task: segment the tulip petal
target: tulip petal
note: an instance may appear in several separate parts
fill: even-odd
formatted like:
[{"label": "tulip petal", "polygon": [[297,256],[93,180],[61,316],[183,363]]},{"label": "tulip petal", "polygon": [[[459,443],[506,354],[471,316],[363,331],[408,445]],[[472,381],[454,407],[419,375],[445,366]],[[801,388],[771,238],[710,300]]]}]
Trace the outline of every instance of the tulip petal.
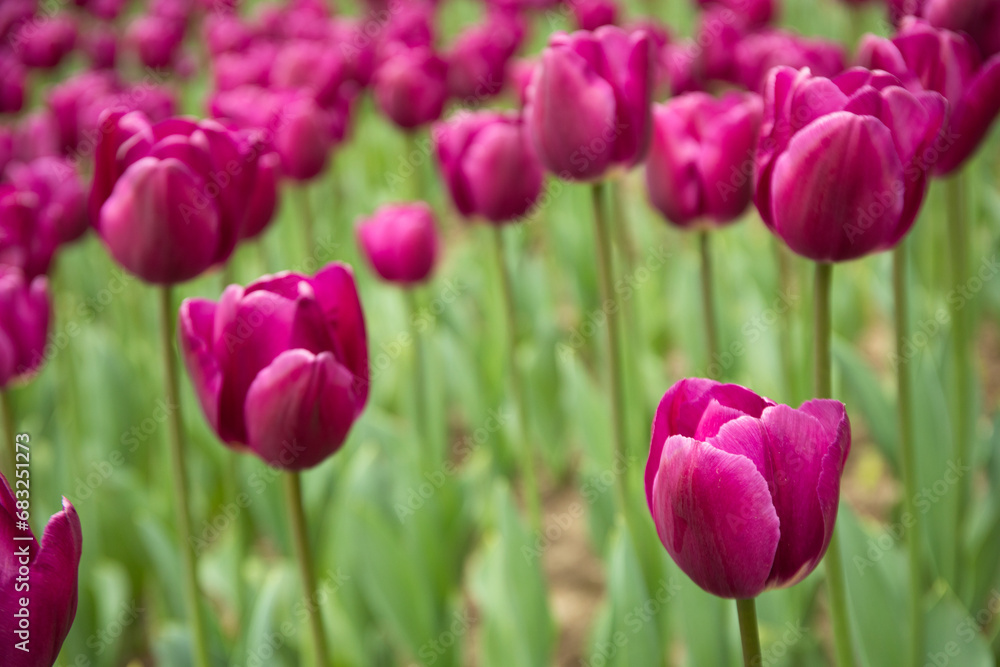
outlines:
[{"label": "tulip petal", "polygon": [[[773,503],[780,521],[781,537],[774,560],[774,566],[769,578],[769,586],[782,587],[799,582],[816,567],[827,549],[836,519],[841,474],[849,445],[849,431],[842,405],[834,401],[812,401],[799,410],[782,405],[766,408],[761,419],[770,438],[769,445],[773,470]],[[842,419],[837,420],[838,410]]]},{"label": "tulip petal", "polygon": [[178,321],[178,335],[187,370],[207,420],[215,432],[220,432],[219,415],[219,401],[222,382],[222,373],[213,349],[213,331],[217,306],[214,302],[204,299],[186,299],[181,305]]},{"label": "tulip petal", "polygon": [[653,486],[651,509],[660,539],[677,564],[697,584],[710,593],[726,598],[752,598],[764,590],[780,538],[779,523],[766,482],[750,459],[683,436],[672,436],[666,443]]},{"label": "tulip petal", "polygon": [[840,261],[856,258],[885,247],[903,212],[905,188],[903,170],[890,131],[877,118],[838,112],[819,119],[796,134],[775,164],[771,194],[775,230],[793,251],[816,261]]},{"label": "tulip petal", "polygon": [[985,63],[970,84],[958,104],[953,108],[949,136],[945,138],[945,144],[951,146],[935,166],[935,173],[939,175],[948,174],[962,165],[980,146],[984,138],[1000,113],[1000,53]]},{"label": "tulip petal", "polygon": [[[539,158],[548,169],[566,180],[586,181],[601,176],[612,160],[613,144],[608,141],[614,137],[616,114],[615,95],[611,85],[590,68],[582,57],[566,47],[551,46],[543,52],[541,66],[537,69],[528,93],[529,99],[525,112]],[[569,102],[573,105],[573,114],[567,115],[564,110]]]},{"label": "tulip petal", "polygon": [[365,322],[351,267],[345,264],[334,262],[321,269],[312,281],[317,299],[339,345],[343,355],[336,360],[343,365],[354,375],[358,393],[362,405],[366,402],[369,388],[369,366]]},{"label": "tulip petal", "polygon": [[336,361],[332,353],[324,352],[317,356],[304,350],[287,350],[277,357],[272,364],[260,372],[247,393],[245,412],[247,417],[248,446],[271,466],[294,470],[300,470],[314,466],[339,449],[358,413],[354,377],[350,371]]},{"label": "tulip petal", "polygon": [[534,203],[540,193],[543,180],[542,170],[522,126],[509,123],[493,123],[481,130],[469,148],[464,160],[464,171],[467,176],[468,191],[473,202],[474,210],[492,222],[502,222],[515,219]]}]

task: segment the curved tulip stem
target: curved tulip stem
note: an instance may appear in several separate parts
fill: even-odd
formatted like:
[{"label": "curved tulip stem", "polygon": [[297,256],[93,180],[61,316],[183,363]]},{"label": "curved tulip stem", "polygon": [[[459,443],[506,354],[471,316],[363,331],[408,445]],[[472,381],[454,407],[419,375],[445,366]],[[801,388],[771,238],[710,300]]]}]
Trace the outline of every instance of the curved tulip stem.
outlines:
[{"label": "curved tulip stem", "polygon": [[310,629],[314,646],[314,661],[317,667],[326,667],[330,664],[320,605],[312,600],[317,591],[312,555],[309,546],[301,490],[300,473],[293,471],[287,471],[284,476],[286,499],[292,531],[293,541],[301,579],[304,599],[306,600]]},{"label": "curved tulip stem", "polygon": [[923,625],[922,601],[924,589],[921,556],[922,534],[922,520],[914,505],[917,496],[916,457],[912,434],[912,387],[910,369],[905,357],[909,334],[908,257],[908,247],[905,239],[895,247],[893,255],[893,280],[895,307],[896,350],[900,461],[904,486],[904,512],[913,518],[907,541],[909,564],[911,605],[910,610],[911,641],[909,665],[921,664]]},{"label": "curved tulip stem", "polygon": [[175,406],[168,416],[168,435],[176,519],[180,542],[182,578],[185,589],[185,596],[192,636],[192,647],[195,667],[208,667],[210,663],[200,606],[200,592],[198,587],[196,559],[190,538],[192,534],[184,455],[182,441],[182,424],[177,364],[174,346],[176,321],[171,286],[163,286],[160,290],[160,296],[163,355],[166,398],[169,405]]},{"label": "curved tulip stem", "polygon": [[420,329],[415,325],[419,318],[419,305],[415,287],[406,291],[413,340],[414,358],[413,380],[414,384],[414,414],[413,427],[425,457],[424,465],[432,466],[434,453],[427,425],[428,410],[427,405],[427,394],[429,390],[427,383],[424,341]]},{"label": "curved tulip stem", "polygon": [[[815,393],[817,398],[830,398],[832,394],[830,341],[831,337],[831,316],[830,301],[833,265],[825,263],[816,263],[814,289]],[[846,667],[854,664],[854,660],[850,632],[843,564],[837,533],[834,529],[824,558],[827,578],[837,666]]]},{"label": "curved tulip stem", "polygon": [[[973,400],[970,391],[972,383],[972,369],[969,351],[970,345],[969,304],[962,300],[948,299],[952,328],[952,337],[955,392],[953,419],[955,458],[961,466],[969,460],[970,434],[968,430],[969,407]],[[964,179],[961,171],[946,182],[951,281],[953,288],[963,284],[966,278],[969,237],[964,192]],[[964,542],[968,508],[970,475],[962,475],[955,486],[957,497],[954,531],[954,542],[956,550],[956,563],[953,585],[956,591],[962,591]]]},{"label": "curved tulip stem", "polygon": [[743,654],[743,662],[745,667],[759,667],[763,662],[762,658],[755,602],[753,598],[747,599],[737,599],[736,601]]},{"label": "curved tulip stem", "polygon": [[613,263],[611,257],[612,238],[605,212],[605,199],[606,183],[599,182],[592,185],[592,193],[595,227],[595,239],[602,306],[605,310],[608,334],[610,383],[612,390],[612,420],[615,456],[625,464],[625,469],[617,476],[621,510],[627,519],[628,483],[628,475],[627,434],[625,420],[624,375],[622,345],[617,314],[618,310],[614,295]]},{"label": "curved tulip stem", "polygon": [[[701,295],[707,345],[708,359],[707,368],[712,369],[718,357],[718,345],[717,324],[715,315],[710,238],[708,230],[700,230],[699,235],[700,265],[701,273]],[[714,375],[710,370],[710,375]]]},{"label": "curved tulip stem", "polygon": [[534,531],[540,531],[542,526],[540,494],[535,467],[535,453],[530,443],[529,437],[527,404],[525,400],[524,387],[518,366],[516,354],[518,335],[518,328],[510,273],[506,262],[503,241],[503,227],[496,227],[494,231],[494,250],[500,278],[507,330],[508,360],[511,377],[511,389],[517,405],[521,444],[521,457],[524,493]]},{"label": "curved tulip stem", "polygon": [[3,429],[2,433],[5,443],[4,447],[10,450],[6,454],[2,472],[12,485],[13,484],[16,468],[16,432],[14,415],[8,389],[0,390],[0,410]]}]

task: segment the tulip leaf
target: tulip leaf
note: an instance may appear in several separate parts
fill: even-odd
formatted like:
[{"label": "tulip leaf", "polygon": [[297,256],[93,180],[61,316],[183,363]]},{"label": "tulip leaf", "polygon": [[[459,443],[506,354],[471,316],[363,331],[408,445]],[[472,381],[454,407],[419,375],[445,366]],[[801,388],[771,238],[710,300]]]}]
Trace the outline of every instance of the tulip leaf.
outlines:
[{"label": "tulip leaf", "polygon": [[[926,634],[922,663],[939,667],[950,665],[960,665],[964,667],[995,667],[996,663],[993,656],[988,642],[980,632],[978,623],[983,620],[995,620],[996,613],[987,607],[976,610],[967,610],[958,600],[951,591],[946,589],[928,611],[925,622]],[[1000,600],[1000,594],[995,594],[992,601],[995,609]]]},{"label": "tulip leaf", "polygon": [[493,493],[494,520],[492,530],[485,536],[482,548],[470,565],[470,579],[471,591],[480,615],[482,645],[480,653],[482,667],[506,667],[513,665],[528,667],[546,667],[551,664],[555,636],[541,569],[541,559],[531,550],[534,537],[522,523],[509,490],[503,482],[496,482]]},{"label": "tulip leaf", "polygon": [[841,372],[846,398],[845,402],[849,415],[855,416],[860,415],[871,432],[876,445],[898,474],[899,469],[898,448],[898,419],[895,407],[880,387],[879,379],[874,372],[851,345],[842,339],[834,337],[832,344],[832,354]]},{"label": "tulip leaf", "polygon": [[678,576],[661,580],[652,588],[646,584],[634,542],[628,529],[622,521],[618,521],[612,531],[608,549],[608,599],[594,634],[590,652],[590,663],[619,667],[663,664],[666,638],[661,635],[661,617],[680,588]]}]

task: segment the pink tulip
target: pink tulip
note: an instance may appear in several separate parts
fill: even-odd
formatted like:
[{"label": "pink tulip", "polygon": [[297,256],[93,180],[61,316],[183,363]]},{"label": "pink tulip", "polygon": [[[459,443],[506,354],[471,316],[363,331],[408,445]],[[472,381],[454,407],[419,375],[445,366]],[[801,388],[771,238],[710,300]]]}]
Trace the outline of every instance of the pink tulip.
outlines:
[{"label": "pink tulip", "polygon": [[356,230],[359,243],[369,264],[383,280],[405,286],[412,286],[425,282],[433,270],[439,251],[439,242],[433,213],[428,205],[422,202],[387,205],[378,209],[371,217],[361,221]]},{"label": "pink tulip", "polygon": [[41,275],[28,280],[19,268],[0,263],[0,390],[20,381],[36,372],[43,361],[48,334],[51,309],[48,292],[47,279]]}]

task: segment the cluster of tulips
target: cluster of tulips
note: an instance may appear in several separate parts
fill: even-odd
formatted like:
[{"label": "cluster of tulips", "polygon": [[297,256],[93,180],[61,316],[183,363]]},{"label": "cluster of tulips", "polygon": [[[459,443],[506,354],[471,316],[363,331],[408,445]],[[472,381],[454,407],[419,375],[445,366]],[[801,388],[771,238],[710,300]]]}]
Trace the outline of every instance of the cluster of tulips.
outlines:
[{"label": "cluster of tulips", "polygon": [[[118,266],[159,290],[165,397],[180,406],[182,365],[208,424],[221,443],[283,472],[296,557],[305,594],[318,588],[299,476],[339,452],[368,403],[372,383],[365,310],[351,265],[335,260],[311,275],[281,269],[244,285],[228,284],[217,298],[175,298],[186,282],[227,267],[240,244],[263,244],[289,190],[302,199],[302,214],[292,218],[311,250],[317,241],[309,184],[334,168],[333,155],[350,140],[367,101],[413,143],[427,135],[450,211],[435,210],[429,182],[419,178],[414,199],[375,207],[354,227],[356,246],[374,274],[412,294],[430,279],[447,247],[438,221],[457,217],[493,226],[506,340],[506,391],[517,407],[516,472],[526,517],[536,530],[542,528],[541,482],[527,424],[529,389],[515,349],[522,332],[505,237],[537,213],[551,178],[591,188],[599,299],[606,313],[607,409],[612,427],[609,450],[629,462],[626,387],[631,356],[616,287],[625,219],[619,205],[631,176],[642,175],[649,203],[669,224],[699,235],[704,336],[710,360],[720,355],[711,240],[755,205],[764,224],[790,251],[815,263],[814,397],[794,409],[718,377],[681,379],[667,390],[655,412],[643,480],[649,514],[636,513],[630,471],[617,475],[616,511],[625,530],[640,532],[649,524],[676,565],[706,592],[736,600],[746,666],[763,664],[754,599],[765,591],[797,585],[825,561],[832,653],[838,666],[859,664],[836,529],[841,480],[851,447],[851,422],[831,386],[831,299],[834,265],[888,251],[893,252],[896,341],[901,351],[910,336],[907,239],[934,179],[948,177],[952,280],[965,280],[970,240],[961,175],[1000,113],[1000,3],[995,0],[893,0],[885,9],[891,36],[861,35],[856,49],[779,29],[777,0],[700,0],[695,34],[682,39],[651,16],[627,22],[625,6],[606,0],[486,0],[480,20],[446,44],[437,27],[448,7],[429,0],[374,0],[342,16],[319,0],[260,5],[252,13],[220,0],[157,0],[139,9],[122,0],[77,0],[73,8],[30,0],[3,0],[0,14],[0,355],[6,450],[0,494],[0,666],[54,666],[77,610],[77,576],[85,535],[72,504],[50,520],[40,544],[24,526],[9,391],[40,372],[51,330],[49,279],[62,249],[93,230]],[[914,446],[914,384],[908,365],[898,367],[898,446],[905,509],[918,518],[909,534],[908,646],[899,664],[924,665],[925,595],[941,572],[924,554],[914,471],[922,452]],[[214,665],[192,532],[185,427],[178,407],[168,415],[171,474],[192,665]],[[955,402],[952,419],[957,460],[971,460],[972,323],[962,303],[951,314]],[[418,362],[414,390],[418,403],[411,435],[428,470],[443,456],[420,400],[433,389]],[[320,605],[308,612],[314,664],[335,665]],[[968,475],[958,483],[954,539],[963,542],[977,495]],[[16,639],[19,577],[30,579],[31,646]],[[553,16],[576,24],[577,31],[552,33],[538,56],[524,58],[523,49]],[[87,63],[46,88],[42,83],[78,60]],[[206,77],[209,89],[192,102],[186,89]]]}]

